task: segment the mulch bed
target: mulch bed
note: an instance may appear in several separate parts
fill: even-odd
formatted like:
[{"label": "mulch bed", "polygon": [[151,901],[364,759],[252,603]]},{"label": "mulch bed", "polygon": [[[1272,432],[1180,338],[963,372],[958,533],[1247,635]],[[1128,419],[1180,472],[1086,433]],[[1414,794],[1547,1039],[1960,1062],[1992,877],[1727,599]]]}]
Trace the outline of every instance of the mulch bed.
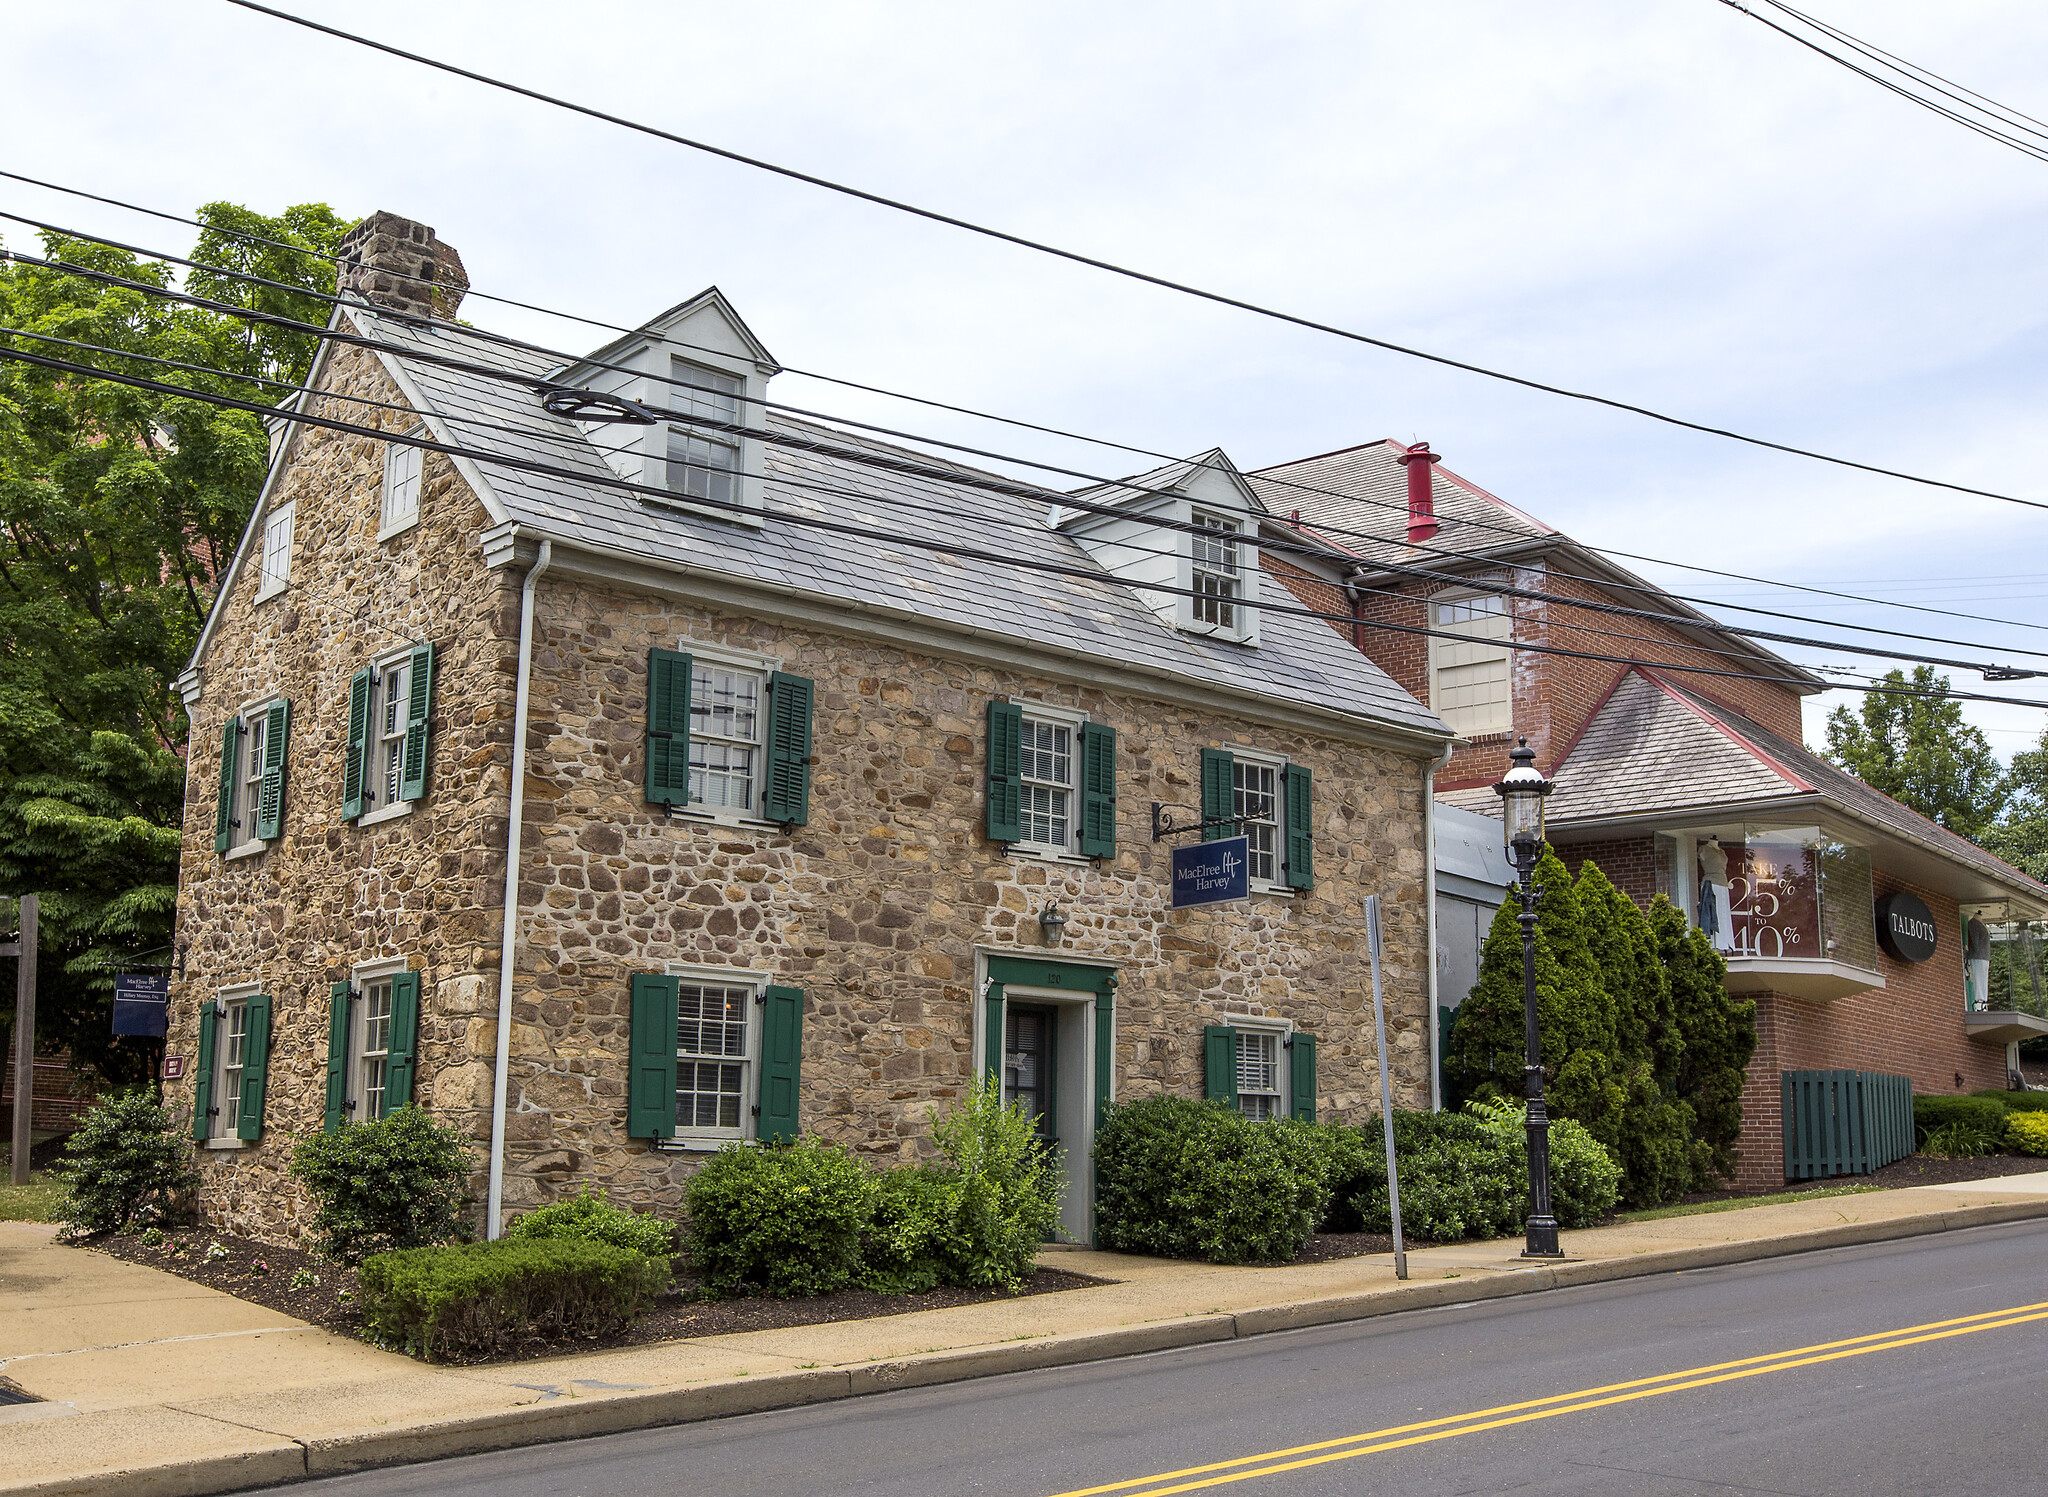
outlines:
[{"label": "mulch bed", "polygon": [[[360,1315],[348,1297],[355,1288],[354,1272],[297,1249],[277,1247],[202,1229],[175,1229],[161,1248],[146,1247],[138,1235],[103,1239],[90,1245],[118,1259],[162,1270],[342,1334],[361,1335]],[[884,1295],[853,1289],[811,1298],[701,1301],[692,1297],[696,1278],[686,1270],[678,1276],[675,1289],[659,1298],[653,1310],[617,1338],[530,1346],[509,1360],[758,1330],[881,1317],[1006,1299],[1000,1291],[943,1287],[920,1294]],[[1026,1280],[1021,1295],[1029,1296],[1090,1287],[1112,1281],[1057,1269],[1040,1268]],[[293,1289],[292,1278],[302,1270],[316,1276],[319,1283]],[[208,1256],[216,1243],[224,1253]]]}]

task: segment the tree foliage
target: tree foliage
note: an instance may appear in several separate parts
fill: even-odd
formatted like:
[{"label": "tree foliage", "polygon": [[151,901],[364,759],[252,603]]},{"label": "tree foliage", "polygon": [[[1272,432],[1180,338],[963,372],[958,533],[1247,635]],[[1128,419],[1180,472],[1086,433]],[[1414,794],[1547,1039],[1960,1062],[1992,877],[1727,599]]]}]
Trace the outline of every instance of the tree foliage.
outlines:
[{"label": "tree foliage", "polygon": [[2044,730],[2036,748],[2016,753],[2010,763],[2007,784],[2008,798],[2003,816],[1978,839],[1989,850],[2038,881],[2048,884],[2048,730]]},{"label": "tree foliage", "polygon": [[1998,819],[2007,799],[2006,779],[1983,733],[1963,720],[1961,704],[1948,697],[1949,679],[1925,665],[1915,667],[1910,680],[1896,668],[1881,679],[1880,688],[1865,695],[1859,709],[1836,707],[1826,725],[1827,757],[1867,784],[1963,837],[1978,840]]},{"label": "tree foliage", "polygon": [[[136,1075],[141,1058],[112,1045],[108,1032],[113,969],[168,956],[173,925],[183,797],[185,716],[174,687],[211,605],[214,579],[239,542],[268,466],[267,434],[255,415],[0,360],[0,894],[43,896],[37,1040],[114,1081]],[[316,341],[106,283],[60,265],[0,263],[0,326],[21,330],[0,345],[268,404],[308,372]],[[190,271],[185,285],[197,295],[323,324],[327,308],[315,295],[248,286],[219,273],[223,269],[258,273],[316,293],[333,291],[332,253],[347,225],[322,204],[295,206],[274,219],[228,203],[207,204],[192,258],[219,269]],[[43,235],[45,258],[154,286],[172,285],[169,268],[89,241]],[[143,363],[141,355],[219,370],[202,374]],[[20,334],[44,334],[114,351],[91,353]],[[284,240],[291,249],[247,244],[227,230]],[[14,985],[8,972],[0,1008],[10,1024]]]}]

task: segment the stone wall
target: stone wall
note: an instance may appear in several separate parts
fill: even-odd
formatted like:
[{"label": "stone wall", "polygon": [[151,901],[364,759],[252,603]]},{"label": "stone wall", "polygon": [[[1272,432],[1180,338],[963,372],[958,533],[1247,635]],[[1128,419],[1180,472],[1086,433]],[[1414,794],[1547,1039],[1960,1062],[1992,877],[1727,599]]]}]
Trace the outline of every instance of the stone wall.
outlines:
[{"label": "stone wall", "polygon": [[[486,513],[445,456],[425,455],[419,525],[378,543],[385,446],[371,439],[300,427],[272,502],[296,502],[290,586],[258,604],[255,557],[245,558],[206,658],[191,727],[177,938],[185,963],[173,986],[168,1052],[197,1064],[197,1004],[226,987],[258,982],[275,1004],[263,1140],[248,1147],[199,1149],[206,1217],[232,1231],[289,1240],[306,1218],[305,1200],[284,1175],[292,1140],[323,1125],[330,985],[360,963],[401,956],[422,973],[421,1101],[474,1136],[487,1137],[508,786],[506,770],[516,655],[518,575],[486,572],[475,542]],[[436,643],[427,794],[411,815],[362,831],[340,819],[350,676],[379,653],[420,639]],[[283,835],[258,855],[230,860],[212,851],[222,724],[246,705],[276,692],[293,703]],[[324,388],[377,401],[403,402],[371,352],[336,348]],[[389,430],[410,428],[411,416],[325,399],[315,412]],[[189,1119],[194,1100],[190,1078],[166,1086],[166,1105]]]},{"label": "stone wall", "polygon": [[[741,968],[806,991],[801,1125],[879,1159],[911,1158],[927,1146],[927,1108],[957,1096],[974,1072],[972,1000],[979,952],[1047,954],[1036,916],[1055,897],[1070,917],[1059,952],[1119,966],[1113,1086],[1121,1099],[1164,1090],[1200,1094],[1202,1026],[1238,1015],[1284,1016],[1320,1039],[1320,1115],[1353,1119],[1373,1112],[1378,1095],[1361,896],[1386,895],[1386,978],[1398,1103],[1428,1105],[1428,1039],[1420,758],[1309,735],[1222,723],[1164,702],[1001,672],[970,662],[599,589],[551,576],[539,588],[521,947],[515,992],[507,1207],[528,1208],[590,1178],[623,1200],[672,1209],[698,1156],[656,1151],[624,1134],[629,976],[674,962]],[[646,653],[650,646],[689,649],[691,640],[761,653],[817,683],[810,821],[793,831],[672,816],[642,800]],[[1256,894],[1249,905],[1168,911],[1168,844],[1149,841],[1149,802],[1194,811],[1200,747],[1233,743],[1287,754],[1315,772],[1316,889],[1302,896]],[[1101,866],[1006,854],[982,835],[986,703],[1012,695],[1081,710],[1118,728],[1119,851]]]}]

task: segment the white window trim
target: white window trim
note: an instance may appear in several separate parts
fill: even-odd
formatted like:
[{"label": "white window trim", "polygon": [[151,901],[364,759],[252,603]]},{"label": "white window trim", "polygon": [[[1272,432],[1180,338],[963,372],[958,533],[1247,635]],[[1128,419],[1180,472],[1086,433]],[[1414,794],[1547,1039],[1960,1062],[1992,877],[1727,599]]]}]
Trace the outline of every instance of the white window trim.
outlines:
[{"label": "white window trim", "polygon": [[[762,776],[766,762],[766,721],[770,676],[782,669],[783,658],[680,637],[674,648],[692,657],[692,700],[694,705],[694,672],[700,662],[760,675],[761,679],[757,768],[752,802],[759,803],[762,791]],[[692,821],[737,829],[758,828],[782,831],[782,825],[759,816],[751,808],[744,812],[728,807],[714,807],[693,801],[680,805],[667,805],[670,821]]]},{"label": "white window trim", "polygon": [[1069,728],[1070,732],[1070,763],[1071,779],[1068,819],[1070,838],[1068,846],[1021,840],[1006,845],[1006,851],[1045,862],[1093,867],[1098,860],[1083,856],[1076,850],[1079,842],[1082,765],[1081,730],[1092,719],[1084,712],[1013,695],[1006,700],[1020,708],[1026,721],[1035,720]]},{"label": "white window trim", "polygon": [[1182,544],[1177,546],[1177,584],[1181,592],[1174,615],[1184,633],[1254,647],[1258,646],[1259,610],[1262,597],[1255,516],[1230,507],[1189,502],[1175,518],[1193,526],[1200,515],[1235,522],[1240,590],[1236,600],[1239,622],[1232,628],[1201,622],[1195,616],[1195,573],[1192,531],[1179,533]]},{"label": "white window trim", "polygon": [[667,489],[667,450],[671,397],[678,392],[669,382],[673,357],[740,382],[739,407],[741,425],[758,425],[764,410],[766,376],[752,358],[693,349],[685,355],[676,353],[665,339],[634,350],[641,368],[654,364],[644,386],[643,404],[663,418],[647,429],[643,457],[643,483],[664,491],[663,497],[644,496],[649,503],[740,526],[759,529],[763,524],[765,457],[759,439],[740,437],[736,508],[722,508]]},{"label": "white window trim", "polygon": [[361,1062],[361,1044],[367,1008],[363,990],[368,983],[409,971],[409,958],[394,956],[356,965],[351,968],[349,981],[351,992],[347,1031],[347,1051],[344,1069],[344,1126],[362,1120],[345,1104],[361,1102],[359,1069]]},{"label": "white window trim", "polygon": [[1290,898],[1301,892],[1286,884],[1284,876],[1285,847],[1288,830],[1286,801],[1285,772],[1291,762],[1288,756],[1264,750],[1229,744],[1224,745],[1236,760],[1272,768],[1275,772],[1276,845],[1274,864],[1278,877],[1270,880],[1249,877],[1248,882],[1251,892],[1281,895]]},{"label": "white window trim", "polygon": [[[1293,1117],[1291,1046],[1294,1029],[1292,1020],[1257,1016],[1224,1014],[1221,1021],[1231,1030],[1277,1035],[1276,1061],[1278,1101],[1276,1105],[1275,1120]],[[1233,1039],[1233,1090],[1235,1086],[1235,1043]]]},{"label": "white window trim", "polygon": [[[257,718],[266,715],[269,709],[283,700],[281,693],[273,692],[243,705],[237,713],[242,726],[242,739],[239,745],[236,781],[233,792],[238,803],[248,776],[248,750],[254,739],[252,724]],[[259,855],[268,849],[271,840],[256,836],[260,807],[260,775],[257,803],[248,807],[242,817],[244,835],[241,840],[232,842],[224,857],[225,862]]]},{"label": "white window trim", "polygon": [[[257,546],[258,589],[253,601],[260,604],[289,590],[291,583],[291,565],[295,539],[295,512],[296,498],[281,505],[275,505],[266,513]],[[286,536],[283,575],[274,577],[264,569],[269,549],[268,536],[271,524],[282,517],[288,532]]]},{"label": "white window trim", "polygon": [[[261,984],[243,984],[217,990],[213,999],[216,1016],[215,1070],[211,1082],[214,1106],[220,1110],[209,1122],[209,1135],[204,1145],[207,1149],[231,1151],[249,1148],[252,1141],[241,1139],[233,1131],[237,1124],[232,1120],[220,1125],[219,1120],[228,1118],[229,1114],[223,1101],[222,1082],[225,1070],[225,1050],[226,1036],[222,1026],[226,1018],[226,1006],[233,1002],[245,1002],[262,991]],[[225,1126],[230,1130],[226,1136],[218,1136],[212,1131],[217,1125]],[[234,1109],[239,1114],[239,1096]]]},{"label": "white window trim", "polygon": [[401,800],[385,806],[359,817],[354,824],[359,830],[374,827],[380,824],[404,818],[413,813],[415,801]]},{"label": "white window trim", "polygon": [[[419,454],[420,472],[411,513],[408,518],[386,525],[383,518],[390,492],[393,455],[402,449],[400,445],[387,443],[383,477],[378,497],[380,527],[375,538],[379,544],[414,528],[419,524],[423,510],[425,448],[405,448]],[[421,422],[400,434],[407,437],[424,437],[428,435],[426,423]]]},{"label": "white window trim", "polygon": [[749,988],[747,1025],[748,1085],[742,1096],[741,1124],[737,1134],[730,1130],[677,1129],[670,1138],[653,1141],[656,1152],[711,1153],[733,1141],[749,1141],[758,1137],[758,1118],[753,1110],[758,1104],[761,1078],[764,1007],[763,999],[771,975],[750,969],[669,963],[662,968],[665,975],[677,977],[684,983]]},{"label": "white window trim", "polygon": [[1506,726],[1476,730],[1459,730],[1461,735],[1475,738],[1512,737],[1514,733],[1514,643],[1516,618],[1511,600],[1502,594],[1483,588],[1448,588],[1428,596],[1426,619],[1431,632],[1428,643],[1427,674],[1428,704],[1432,711],[1440,711],[1437,691],[1443,652],[1452,641],[1439,632],[1449,627],[1440,622],[1440,605],[1464,603],[1480,598],[1499,598],[1508,624],[1508,637],[1501,642],[1507,670],[1508,696]]}]

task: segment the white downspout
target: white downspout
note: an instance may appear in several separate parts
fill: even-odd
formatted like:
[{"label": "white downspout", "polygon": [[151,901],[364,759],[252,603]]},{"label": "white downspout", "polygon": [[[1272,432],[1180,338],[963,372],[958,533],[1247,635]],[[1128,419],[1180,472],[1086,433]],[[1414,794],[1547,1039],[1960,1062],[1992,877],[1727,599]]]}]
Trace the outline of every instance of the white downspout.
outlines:
[{"label": "white downspout", "polygon": [[1435,879],[1437,864],[1437,835],[1434,811],[1434,775],[1448,764],[1455,750],[1455,743],[1446,743],[1441,755],[1425,765],[1423,777],[1424,800],[1423,807],[1425,838],[1425,883],[1428,948],[1427,958],[1429,1093],[1431,1111],[1442,1108],[1439,1003],[1438,926],[1437,917],[1438,903]]},{"label": "white downspout", "polygon": [[537,583],[551,564],[551,541],[542,539],[536,560],[525,577],[522,591],[511,765],[510,800],[498,994],[492,1119],[486,1223],[486,1239],[499,1238],[501,1227],[509,1062],[509,1047],[517,924],[530,668]]}]

